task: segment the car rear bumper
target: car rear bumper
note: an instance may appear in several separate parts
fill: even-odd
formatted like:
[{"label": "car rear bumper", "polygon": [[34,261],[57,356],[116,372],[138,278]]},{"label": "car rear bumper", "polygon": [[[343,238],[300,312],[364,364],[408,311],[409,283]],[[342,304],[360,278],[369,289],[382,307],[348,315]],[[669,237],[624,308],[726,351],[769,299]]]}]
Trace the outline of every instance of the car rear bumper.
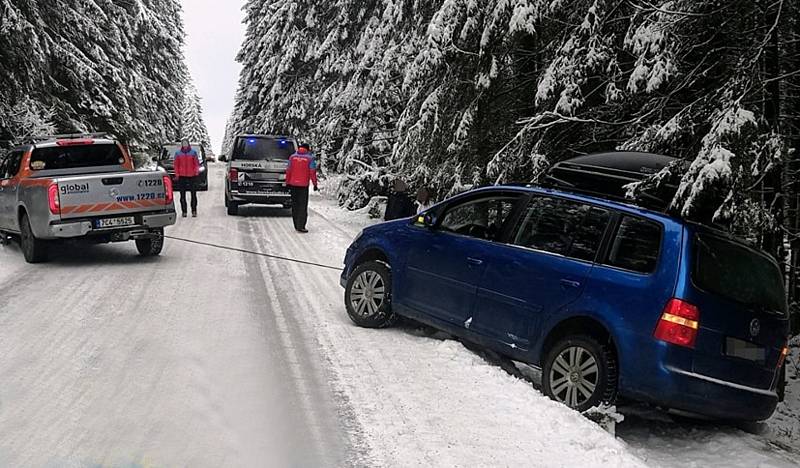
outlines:
[{"label": "car rear bumper", "polygon": [[753,388],[675,368],[667,368],[672,384],[671,398],[667,400],[668,407],[725,420],[737,420],[760,421],[768,419],[776,409],[778,401],[778,397],[775,391]]},{"label": "car rear bumper", "polygon": [[617,342],[635,345],[626,349],[624,345],[619,350],[621,369],[620,392],[623,397],[634,400],[646,402],[657,406],[678,410],[723,420],[736,420],[759,421],[767,419],[773,414],[779,399],[774,388],[766,389],[752,387],[698,373],[692,370],[693,350],[678,347],[655,341],[649,337],[638,339],[628,334],[631,341],[624,339]]},{"label": "car rear bumper", "polygon": [[231,200],[241,203],[262,204],[268,205],[271,204],[278,204],[285,205],[291,203],[291,195],[287,192],[276,192],[267,194],[249,193],[244,193],[236,191],[231,191],[230,196]]},{"label": "car rear bumper", "polygon": [[[176,214],[173,210],[168,212],[157,213],[133,214],[137,222],[135,225],[103,229],[98,229],[94,228],[93,220],[89,219],[51,223],[48,229],[45,239],[64,239],[124,232],[131,232],[162,228],[167,226],[174,225],[176,221]],[[119,217],[130,216],[132,214],[120,214]]]}]

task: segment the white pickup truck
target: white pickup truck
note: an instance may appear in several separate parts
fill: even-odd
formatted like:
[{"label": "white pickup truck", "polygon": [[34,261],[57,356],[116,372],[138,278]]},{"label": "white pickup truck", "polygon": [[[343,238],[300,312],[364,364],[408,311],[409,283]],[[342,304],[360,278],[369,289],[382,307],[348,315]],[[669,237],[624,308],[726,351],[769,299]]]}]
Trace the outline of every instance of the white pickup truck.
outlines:
[{"label": "white pickup truck", "polygon": [[164,228],[176,222],[171,178],[163,171],[135,172],[131,158],[125,146],[110,138],[96,135],[71,135],[44,138],[15,148],[0,157],[0,235],[19,237],[26,261],[33,263],[47,261],[49,248],[61,240],[78,239],[95,243],[118,242],[134,240],[140,254],[144,256],[158,256],[163,248]]}]

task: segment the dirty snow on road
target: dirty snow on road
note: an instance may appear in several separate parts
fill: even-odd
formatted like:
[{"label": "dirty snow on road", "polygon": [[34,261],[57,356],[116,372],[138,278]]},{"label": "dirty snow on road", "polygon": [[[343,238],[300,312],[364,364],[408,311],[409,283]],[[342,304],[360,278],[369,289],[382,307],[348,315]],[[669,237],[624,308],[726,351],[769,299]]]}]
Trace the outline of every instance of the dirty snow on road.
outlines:
[{"label": "dirty snow on road", "polygon": [[[698,466],[731,466],[730,455],[752,466],[790,466],[799,460],[791,451],[771,447],[768,436],[747,434],[736,429],[658,422],[622,422],[618,440],[580,415],[543,397],[529,382],[516,378],[441,333],[430,337],[409,324],[386,330],[357,329],[346,317],[336,271],[222,248],[273,254],[338,267],[348,243],[367,221],[365,213],[345,213],[320,196],[313,196],[309,235],[298,235],[284,210],[244,206],[241,217],[227,217],[222,206],[222,165],[211,169],[212,191],[201,195],[201,218],[181,220],[167,235],[217,245],[207,246],[169,239],[162,258],[144,261],[135,256],[135,247],[126,244],[62,250],[49,265],[25,266],[17,246],[0,248],[0,457],[0,466],[388,466],[687,466],[686,459],[668,454],[695,453]],[[703,447],[714,449],[702,457]]]}]

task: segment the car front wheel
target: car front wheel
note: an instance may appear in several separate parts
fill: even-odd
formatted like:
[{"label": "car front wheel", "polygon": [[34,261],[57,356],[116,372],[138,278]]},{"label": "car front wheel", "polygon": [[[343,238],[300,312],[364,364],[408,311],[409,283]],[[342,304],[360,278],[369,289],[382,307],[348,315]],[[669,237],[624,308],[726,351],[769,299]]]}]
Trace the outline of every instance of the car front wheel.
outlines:
[{"label": "car front wheel", "polygon": [[352,321],[359,326],[367,328],[384,328],[393,325],[397,319],[396,315],[391,312],[391,272],[386,264],[375,261],[370,261],[358,266],[351,274],[345,287],[345,301],[348,314]]},{"label": "car front wheel", "polygon": [[544,393],[551,398],[581,412],[604,403],[613,404],[616,395],[617,369],[615,357],[607,345],[603,345],[593,338],[585,335],[565,337],[552,347],[545,360],[542,375]]}]

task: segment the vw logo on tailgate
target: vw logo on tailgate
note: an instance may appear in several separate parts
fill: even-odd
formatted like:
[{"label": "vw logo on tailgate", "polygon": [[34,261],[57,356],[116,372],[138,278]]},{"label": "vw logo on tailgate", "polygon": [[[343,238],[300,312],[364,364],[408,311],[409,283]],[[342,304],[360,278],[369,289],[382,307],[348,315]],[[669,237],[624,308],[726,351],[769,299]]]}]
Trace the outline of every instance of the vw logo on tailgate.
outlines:
[{"label": "vw logo on tailgate", "polygon": [[755,338],[759,335],[761,329],[761,325],[759,320],[757,319],[753,319],[750,324],[750,332],[751,336]]}]

